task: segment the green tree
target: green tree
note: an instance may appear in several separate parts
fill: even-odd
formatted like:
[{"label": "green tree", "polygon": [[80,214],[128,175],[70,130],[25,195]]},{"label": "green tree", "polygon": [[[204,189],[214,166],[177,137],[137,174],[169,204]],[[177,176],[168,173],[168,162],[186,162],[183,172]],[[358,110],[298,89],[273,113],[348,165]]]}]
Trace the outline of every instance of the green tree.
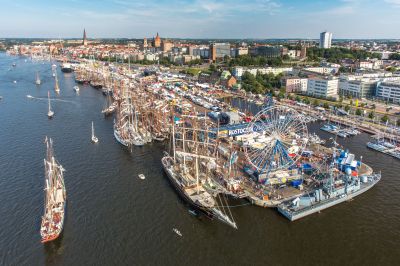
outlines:
[{"label": "green tree", "polygon": [[370,119],[374,119],[375,115],[375,113],[371,111],[368,115],[368,116]]},{"label": "green tree", "polygon": [[346,105],[344,108],[346,112],[349,112],[350,108],[351,109],[349,105]]},{"label": "green tree", "polygon": [[326,101],[325,103],[324,101],[323,108],[328,109],[329,109],[329,105]]},{"label": "green tree", "polygon": [[392,60],[400,60],[400,53],[392,53],[394,54],[390,54],[389,59]]},{"label": "green tree", "polygon": [[210,64],[209,69],[211,72],[215,72],[217,69],[215,65],[214,64]]},{"label": "green tree", "polygon": [[308,97],[305,97],[303,100],[304,103],[306,104],[310,104],[310,101]]},{"label": "green tree", "polygon": [[315,106],[319,106],[319,102],[318,99],[314,99],[313,104]]},{"label": "green tree", "polygon": [[389,120],[388,116],[385,114],[385,115],[381,117],[381,121],[384,123],[388,122]]},{"label": "green tree", "polygon": [[301,100],[300,96],[297,95],[295,99],[296,102],[300,102]]},{"label": "green tree", "polygon": [[356,111],[356,115],[361,116],[362,114],[362,113],[361,109],[357,109]]}]

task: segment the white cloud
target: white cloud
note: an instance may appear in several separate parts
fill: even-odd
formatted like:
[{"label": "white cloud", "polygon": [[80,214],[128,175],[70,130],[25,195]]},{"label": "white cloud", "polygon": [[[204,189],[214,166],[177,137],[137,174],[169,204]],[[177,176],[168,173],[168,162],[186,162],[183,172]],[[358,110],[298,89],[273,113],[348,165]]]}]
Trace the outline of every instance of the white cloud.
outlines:
[{"label": "white cloud", "polygon": [[385,0],[385,2],[392,5],[396,7],[400,7],[400,0]]}]

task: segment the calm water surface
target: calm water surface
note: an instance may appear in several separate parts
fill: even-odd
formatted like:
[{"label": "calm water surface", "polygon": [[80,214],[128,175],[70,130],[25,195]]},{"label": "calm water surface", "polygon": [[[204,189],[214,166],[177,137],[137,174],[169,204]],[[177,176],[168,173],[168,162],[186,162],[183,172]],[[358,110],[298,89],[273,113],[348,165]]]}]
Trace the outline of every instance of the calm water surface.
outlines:
[{"label": "calm water surface", "polygon": [[[113,139],[112,118],[104,119],[100,112],[104,104],[102,92],[82,85],[79,96],[73,91],[74,81],[73,74],[59,73],[61,92],[59,96],[53,93],[54,80],[51,75],[49,63],[34,63],[24,58],[10,57],[0,53],[0,107],[0,265],[301,265],[399,265],[400,235],[400,161],[367,149],[365,144],[369,137],[365,134],[345,140],[338,140],[378,171],[382,171],[383,179],[376,187],[356,199],[295,222],[289,222],[274,210],[250,206],[231,208],[239,228],[235,230],[219,222],[193,217],[172,188],[162,170],[160,162],[164,145],[156,143],[133,149],[132,155]],[[68,199],[66,221],[63,235],[56,241],[47,245],[40,244],[39,226],[43,208],[43,159],[45,155],[44,139],[46,135],[54,139],[56,156],[65,169],[65,180]],[[48,89],[53,100],[54,120],[47,119],[47,93]],[[95,145],[90,142],[92,120],[100,143]],[[36,70],[40,72],[43,84],[38,87],[34,84]],[[312,125],[310,129],[328,139],[329,135],[318,130],[318,125]],[[184,235],[180,238],[171,231],[176,226]],[[136,176],[142,172],[147,179],[143,181]],[[231,201],[234,206],[245,202]],[[27,99],[26,94],[33,95],[35,99]],[[11,66],[13,62],[17,64],[15,68]]]}]

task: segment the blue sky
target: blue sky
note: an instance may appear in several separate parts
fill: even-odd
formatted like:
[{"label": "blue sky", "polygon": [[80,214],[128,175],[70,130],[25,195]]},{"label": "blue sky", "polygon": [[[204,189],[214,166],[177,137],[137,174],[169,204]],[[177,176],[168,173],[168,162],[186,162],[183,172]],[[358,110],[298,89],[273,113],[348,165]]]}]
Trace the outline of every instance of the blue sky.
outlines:
[{"label": "blue sky", "polygon": [[0,0],[0,37],[81,37],[84,26],[89,37],[119,37],[136,38],[151,37],[158,31],[162,37],[185,38],[318,38],[319,32],[326,30],[333,32],[335,38],[400,38],[400,0],[252,0],[111,0]]}]

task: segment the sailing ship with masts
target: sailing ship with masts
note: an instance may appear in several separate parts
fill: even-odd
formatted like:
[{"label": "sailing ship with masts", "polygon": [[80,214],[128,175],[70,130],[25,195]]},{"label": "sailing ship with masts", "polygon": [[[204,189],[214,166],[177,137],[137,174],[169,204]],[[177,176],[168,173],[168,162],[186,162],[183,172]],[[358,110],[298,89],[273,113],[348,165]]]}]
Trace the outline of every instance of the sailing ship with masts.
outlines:
[{"label": "sailing ship with masts", "polygon": [[44,214],[42,217],[40,232],[41,236],[41,242],[44,243],[57,239],[60,235],[63,229],[65,216],[66,198],[66,192],[63,175],[64,169],[55,159],[52,139],[46,138],[45,140],[47,149],[46,158],[44,159],[45,171],[45,187]]},{"label": "sailing ship with masts", "polygon": [[114,135],[117,141],[123,145],[129,147],[133,145],[137,146],[141,146],[145,143],[143,139],[138,130],[138,125],[137,112],[133,105],[129,90],[124,94],[124,98],[118,101],[116,111],[116,117],[114,121]]},{"label": "sailing ship with masts", "polygon": [[117,101],[114,101],[113,103],[112,99],[111,94],[109,94],[106,96],[105,105],[102,111],[101,111],[104,116],[108,116],[112,114],[115,110],[117,106]]},{"label": "sailing ship with masts", "polygon": [[173,116],[171,140],[172,140],[172,155],[166,153],[162,160],[162,165],[170,181],[176,190],[183,199],[194,208],[210,218],[217,218],[223,222],[237,229],[237,227],[229,208],[223,201],[225,199],[218,194],[212,191],[205,185],[209,180],[210,169],[215,168],[216,162],[216,158],[213,152],[216,148],[212,143],[208,141],[208,131],[204,129],[200,129],[196,123],[197,117],[189,116],[181,116],[182,121]]}]

